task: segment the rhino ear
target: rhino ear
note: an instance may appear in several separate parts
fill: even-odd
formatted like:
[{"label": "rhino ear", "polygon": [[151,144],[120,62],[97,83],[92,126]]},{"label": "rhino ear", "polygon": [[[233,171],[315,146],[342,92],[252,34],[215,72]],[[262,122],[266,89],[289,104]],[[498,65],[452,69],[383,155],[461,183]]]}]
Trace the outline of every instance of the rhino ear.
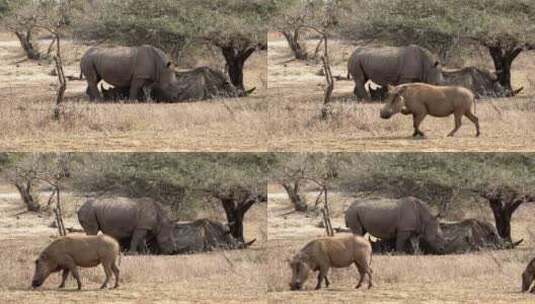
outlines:
[{"label": "rhino ear", "polygon": [[389,84],[386,86],[387,93],[388,92],[392,92],[393,91],[395,87]]},{"label": "rhino ear", "polygon": [[438,67],[440,64],[440,62],[439,61],[435,61],[434,66],[434,67]]},{"label": "rhino ear", "polygon": [[172,62],[170,61],[168,61],[166,67],[169,68],[172,66]]}]

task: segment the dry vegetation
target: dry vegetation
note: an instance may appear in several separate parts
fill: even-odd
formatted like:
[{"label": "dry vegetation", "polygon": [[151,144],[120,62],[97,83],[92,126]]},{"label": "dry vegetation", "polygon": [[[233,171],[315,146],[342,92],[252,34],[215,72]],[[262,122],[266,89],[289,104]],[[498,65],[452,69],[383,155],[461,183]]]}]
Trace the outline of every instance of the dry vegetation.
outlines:
[{"label": "dry vegetation", "polygon": [[[376,286],[369,290],[354,290],[358,275],[354,267],[330,270],[331,287],[314,292],[315,276],[311,276],[303,292],[289,291],[288,283],[292,274],[285,259],[290,257],[312,238],[324,235],[324,230],[316,226],[321,219],[312,215],[305,216],[298,213],[289,213],[292,209],[288,200],[278,187],[271,185],[269,191],[268,215],[269,219],[267,263],[271,266],[267,275],[268,292],[270,303],[343,303],[419,303],[534,303],[533,295],[520,293],[521,279],[520,275],[530,259],[535,256],[535,229],[532,225],[532,216],[535,211],[535,204],[526,204],[520,207],[513,217],[512,226],[514,238],[525,238],[524,243],[515,250],[487,251],[472,254],[437,256],[401,256],[377,255],[373,257],[372,265]],[[340,192],[331,196],[331,202],[334,212],[333,227],[343,226],[343,208],[353,200]],[[491,212],[488,208],[485,213],[467,209],[466,216],[489,219]],[[308,193],[312,198],[314,193]]]},{"label": "dry vegetation", "polygon": [[[3,262],[0,284],[0,303],[55,303],[59,302],[80,303],[245,303],[266,302],[266,287],[265,274],[268,268],[265,263],[266,221],[265,205],[256,205],[247,214],[245,224],[245,239],[257,238],[255,245],[248,250],[218,251],[202,254],[170,256],[122,256],[120,265],[121,273],[121,286],[115,290],[98,290],[104,275],[102,267],[82,269],[81,274],[83,288],[81,292],[75,290],[75,281],[70,277],[65,290],[57,290],[61,276],[55,273],[47,280],[42,288],[34,291],[29,288],[34,269],[34,259],[57,231],[47,226],[52,222],[52,218],[45,215],[25,214],[14,216],[23,209],[18,197],[9,187],[3,187],[0,196],[0,239],[1,243],[0,258]],[[69,197],[64,205],[68,207],[66,226],[78,227],[74,215],[75,206],[81,202],[79,198]]]},{"label": "dry vegetation", "polygon": [[[485,99],[478,101],[476,114],[480,119],[482,135],[479,139],[474,137],[475,129],[467,119],[463,120],[464,124],[454,138],[446,138],[447,133],[453,128],[453,118],[426,118],[422,125],[427,139],[412,139],[412,118],[398,115],[388,121],[379,118],[380,103],[357,103],[353,98],[353,81],[336,81],[333,96],[334,116],[324,123],[318,119],[320,112],[325,78],[317,73],[321,70],[321,64],[312,61],[306,62],[292,60],[292,56],[285,40],[272,32],[269,36],[268,70],[270,102],[268,112],[269,120],[267,127],[270,150],[281,151],[460,151],[534,151],[535,133],[535,52],[522,53],[513,66],[513,87],[524,87],[524,92],[515,98]],[[333,76],[339,75],[345,77],[347,73],[346,62],[355,46],[343,41],[330,40],[329,44]],[[488,55],[481,51],[480,59],[466,60],[465,65],[473,64],[490,68]],[[308,48],[313,50],[317,40],[309,39],[307,44]]]},{"label": "dry vegetation", "polygon": [[[266,151],[265,137],[266,89],[267,84],[266,65],[266,52],[257,52],[246,62],[245,73],[246,88],[257,87],[252,97],[174,104],[137,104],[89,103],[85,95],[86,81],[69,81],[66,95],[65,114],[61,122],[57,122],[52,119],[52,113],[57,77],[49,75],[54,65],[44,62],[40,63],[25,61],[19,44],[14,36],[2,32],[0,36],[0,117],[0,147],[5,151]],[[79,59],[87,47],[66,40],[63,45],[66,75],[79,77]],[[214,60],[203,59],[192,64],[209,64],[219,66]],[[41,48],[46,48],[48,40],[40,40]]]}]

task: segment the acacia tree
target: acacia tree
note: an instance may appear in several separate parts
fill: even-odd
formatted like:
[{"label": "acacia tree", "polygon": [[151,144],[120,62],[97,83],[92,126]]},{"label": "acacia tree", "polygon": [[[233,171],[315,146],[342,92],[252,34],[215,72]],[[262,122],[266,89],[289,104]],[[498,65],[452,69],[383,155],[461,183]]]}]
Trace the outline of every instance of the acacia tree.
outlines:
[{"label": "acacia tree", "polygon": [[27,58],[31,60],[37,60],[41,58],[41,53],[34,39],[34,32],[37,27],[39,19],[37,15],[38,9],[38,3],[28,0],[4,0],[2,3],[1,23],[6,29],[15,34],[20,43],[23,50]]},{"label": "acacia tree", "polygon": [[486,47],[493,61],[498,78],[499,83],[512,94],[514,94],[511,84],[511,67],[514,60],[522,51],[535,49],[535,32],[531,26],[535,21],[535,2],[519,0],[504,1],[498,0],[477,0],[473,1],[453,0],[371,0],[361,1],[353,5],[352,12],[344,17],[340,27],[340,34],[351,39],[366,40],[378,40],[396,45],[418,44],[433,50],[438,53],[443,60],[448,58],[454,49],[460,49],[473,43]]}]

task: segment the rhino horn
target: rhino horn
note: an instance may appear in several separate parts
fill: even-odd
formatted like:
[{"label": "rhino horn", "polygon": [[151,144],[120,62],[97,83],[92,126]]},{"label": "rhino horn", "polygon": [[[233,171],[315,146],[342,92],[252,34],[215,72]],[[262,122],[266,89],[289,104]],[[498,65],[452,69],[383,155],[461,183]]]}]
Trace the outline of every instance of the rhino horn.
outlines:
[{"label": "rhino horn", "polygon": [[247,90],[244,92],[244,96],[248,96],[252,94],[256,89],[256,87],[252,87],[254,88]]},{"label": "rhino horn", "polygon": [[513,97],[519,93],[525,88],[521,87],[519,89],[513,90],[510,92],[510,96]]},{"label": "rhino horn", "polygon": [[513,249],[519,245],[523,242],[523,239],[518,240],[520,241],[512,242],[511,247]]},{"label": "rhino horn", "polygon": [[253,244],[256,240],[257,239],[253,239],[252,241],[241,243],[243,244],[240,244],[239,248],[245,249],[246,248],[247,248]]}]

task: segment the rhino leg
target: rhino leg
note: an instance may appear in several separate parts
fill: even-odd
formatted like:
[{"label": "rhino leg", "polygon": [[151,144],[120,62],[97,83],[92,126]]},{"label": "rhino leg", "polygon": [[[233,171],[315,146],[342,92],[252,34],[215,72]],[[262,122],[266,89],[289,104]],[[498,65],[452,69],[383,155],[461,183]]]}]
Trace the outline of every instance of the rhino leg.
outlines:
[{"label": "rhino leg", "polygon": [[453,130],[448,134],[448,137],[452,137],[458,130],[461,127],[462,123],[462,114],[455,112],[454,114],[454,118],[455,126]]},{"label": "rhino leg", "polygon": [[137,101],[138,97],[138,93],[141,91],[143,92],[142,88],[143,88],[145,84],[145,80],[143,79],[133,79],[130,86],[129,93],[129,99],[135,101]]},{"label": "rhino leg", "polygon": [[411,235],[411,232],[409,231],[401,231],[403,232],[398,232],[396,238],[396,251],[401,253],[404,252],[405,252],[406,245]]},{"label": "rhino leg", "polygon": [[426,115],[425,113],[413,113],[413,125],[414,131],[412,136],[414,137],[419,135],[423,137],[425,136],[423,132],[419,129],[419,127]]},{"label": "rhino leg", "polygon": [[418,236],[412,236],[410,239],[410,243],[414,254],[419,254],[421,253],[419,245],[420,241],[420,237]]},{"label": "rhino leg", "polygon": [[479,121],[477,117],[469,111],[465,113],[465,115],[469,120],[473,122],[476,128],[476,136],[477,138],[480,134],[480,130]]},{"label": "rhino leg", "polygon": [[147,230],[143,229],[136,229],[133,234],[129,250],[130,253],[136,253],[140,247],[140,245],[144,243],[145,242],[145,238],[147,234]]},{"label": "rhino leg", "polygon": [[65,282],[69,274],[69,269],[65,268],[67,269],[63,269],[62,275],[62,279],[60,284],[58,288],[60,288],[60,289],[65,287]]}]

